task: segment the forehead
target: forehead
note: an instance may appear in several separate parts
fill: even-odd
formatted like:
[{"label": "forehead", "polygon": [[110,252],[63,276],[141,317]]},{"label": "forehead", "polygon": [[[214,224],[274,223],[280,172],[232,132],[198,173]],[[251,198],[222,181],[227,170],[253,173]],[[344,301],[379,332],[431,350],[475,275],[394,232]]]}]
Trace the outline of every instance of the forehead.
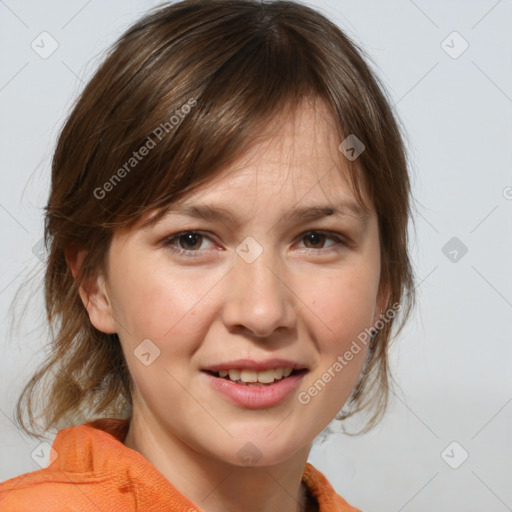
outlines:
[{"label": "forehead", "polygon": [[[278,207],[295,212],[301,209],[304,215],[315,215],[314,206],[330,206],[336,208],[341,205],[342,209],[353,214],[365,215],[364,207],[358,203],[351,182],[346,159],[339,151],[340,137],[339,130],[331,112],[322,101],[305,101],[298,109],[281,113],[267,122],[259,133],[255,135],[249,149],[240,157],[210,179],[166,208],[171,212],[187,208],[202,217],[215,215],[209,205],[215,204],[218,210],[230,210],[237,211],[258,207],[263,211]],[[145,217],[150,221],[152,216],[149,212]],[[309,213],[304,211],[308,207]]]},{"label": "forehead", "polygon": [[350,180],[345,158],[339,151],[340,137],[338,128],[332,114],[322,101],[307,100],[298,108],[291,112],[283,112],[270,119],[261,131],[255,135],[248,150],[234,162],[222,170],[207,183],[196,189],[196,193],[202,195],[217,189],[229,190],[236,188],[250,192],[246,187],[250,184],[255,186],[281,189],[287,184],[302,191],[326,184],[338,191],[348,188]]}]

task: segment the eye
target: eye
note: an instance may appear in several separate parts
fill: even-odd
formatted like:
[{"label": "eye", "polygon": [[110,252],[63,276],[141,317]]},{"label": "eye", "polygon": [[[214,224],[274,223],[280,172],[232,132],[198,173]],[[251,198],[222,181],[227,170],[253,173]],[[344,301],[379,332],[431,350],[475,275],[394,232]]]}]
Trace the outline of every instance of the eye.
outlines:
[{"label": "eye", "polygon": [[[205,234],[198,231],[184,231],[172,235],[165,239],[162,243],[176,254],[187,257],[193,257],[200,256],[205,250],[213,248],[214,244],[210,237]],[[334,250],[338,250],[349,245],[349,244],[344,238],[333,233],[318,231],[311,231],[301,235],[300,240],[305,242],[305,246],[299,248],[318,253]],[[329,239],[334,242],[325,247],[325,244]]]},{"label": "eye", "polygon": [[343,246],[349,245],[342,237],[329,233],[318,231],[311,231],[301,236],[301,240],[306,241],[306,244],[310,244],[314,246],[321,246],[319,247],[309,247],[306,245],[306,249],[316,250],[325,249],[324,245],[326,240],[332,240],[336,243],[330,244],[327,248],[335,246],[339,244]]},{"label": "eye", "polygon": [[197,256],[193,253],[199,253],[203,242],[206,240],[212,241],[207,236],[199,232],[193,231],[186,231],[172,235],[162,242],[173,251],[179,254],[187,256]]}]

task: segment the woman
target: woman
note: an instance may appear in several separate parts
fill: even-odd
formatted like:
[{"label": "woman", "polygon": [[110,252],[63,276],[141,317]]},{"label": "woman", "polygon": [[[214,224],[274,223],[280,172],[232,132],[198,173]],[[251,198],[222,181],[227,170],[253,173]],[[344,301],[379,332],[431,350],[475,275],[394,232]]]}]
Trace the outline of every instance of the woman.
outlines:
[{"label": "woman", "polygon": [[355,511],[307,460],[313,441],[334,418],[342,419],[364,410],[372,410],[367,429],[376,423],[385,409],[388,390],[387,350],[397,311],[402,311],[402,326],[413,304],[413,281],[407,246],[410,192],[405,153],[399,129],[382,89],[355,45],[335,25],[313,9],[294,2],[243,0],[188,0],[156,8],[124,33],[84,90],[61,133],[53,160],[51,189],[46,212],[46,242],[49,252],[45,282],[46,304],[53,337],[49,359],[27,385],[16,408],[19,425],[35,436],[35,390],[44,390],[41,412],[45,430],[59,429],[46,468],[1,483],[2,510],[148,510],[205,511]]}]

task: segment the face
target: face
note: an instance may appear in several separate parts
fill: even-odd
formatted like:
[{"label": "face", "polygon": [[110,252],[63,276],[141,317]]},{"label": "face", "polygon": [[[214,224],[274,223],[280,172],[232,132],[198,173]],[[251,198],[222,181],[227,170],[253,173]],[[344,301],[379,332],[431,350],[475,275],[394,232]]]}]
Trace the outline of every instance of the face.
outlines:
[{"label": "face", "polygon": [[[265,464],[281,463],[309,444],[326,427],[347,400],[361,372],[367,350],[364,344],[345,357],[359,334],[372,325],[380,313],[378,291],[380,272],[380,254],[377,218],[372,202],[365,218],[360,214],[339,147],[334,121],[323,105],[304,104],[292,118],[275,120],[273,136],[262,138],[240,159],[209,182],[172,205],[173,210],[153,227],[142,227],[142,221],[129,232],[115,235],[109,251],[107,270],[89,314],[94,325],[103,332],[117,332],[134,382],[134,409],[173,441],[186,444],[198,453],[240,466],[247,441],[253,443]],[[234,383],[228,378],[265,381],[258,384]]]}]

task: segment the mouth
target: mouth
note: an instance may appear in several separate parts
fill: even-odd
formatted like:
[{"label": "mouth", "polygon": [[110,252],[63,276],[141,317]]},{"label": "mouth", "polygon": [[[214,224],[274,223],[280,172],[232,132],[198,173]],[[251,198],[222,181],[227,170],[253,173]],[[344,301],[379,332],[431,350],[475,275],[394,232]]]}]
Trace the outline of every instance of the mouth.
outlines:
[{"label": "mouth", "polygon": [[289,367],[278,367],[260,371],[244,368],[237,368],[223,369],[218,371],[202,370],[208,374],[223,380],[229,381],[242,386],[261,387],[266,387],[274,385],[291,377],[302,375],[309,371],[305,368],[297,369]]},{"label": "mouth", "polygon": [[246,409],[264,409],[278,406],[283,403],[296,392],[309,369],[300,364],[285,360],[276,360],[263,363],[257,363],[247,360],[239,360],[210,367],[201,371],[206,378],[209,386],[224,399],[237,406]]}]

